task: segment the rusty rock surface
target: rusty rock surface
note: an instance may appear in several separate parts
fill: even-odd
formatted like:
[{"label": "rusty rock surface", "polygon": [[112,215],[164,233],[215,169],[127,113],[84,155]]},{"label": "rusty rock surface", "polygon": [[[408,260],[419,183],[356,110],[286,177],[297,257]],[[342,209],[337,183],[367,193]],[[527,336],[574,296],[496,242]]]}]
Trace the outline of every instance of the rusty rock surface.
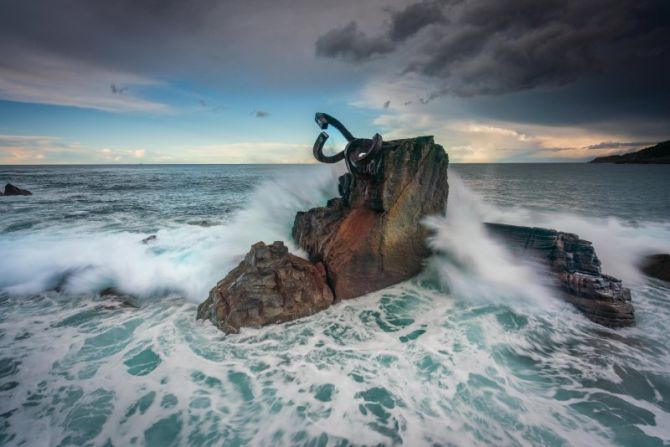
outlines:
[{"label": "rusty rock surface", "polygon": [[425,242],[429,231],[421,224],[423,217],[445,213],[449,188],[447,180],[448,156],[442,147],[434,142],[432,136],[384,142],[380,153],[373,162],[367,173],[354,176],[348,173],[340,177],[339,186],[341,197],[332,199],[325,206],[297,213],[292,232],[295,242],[308,253],[310,261],[323,263],[326,269],[327,278],[337,300],[353,298],[408,279],[420,272],[425,258],[431,254]]},{"label": "rusty rock surface", "polygon": [[288,321],[307,316],[328,308],[333,302],[333,295],[326,282],[325,272],[322,265],[313,263],[289,253],[287,247],[279,241],[270,245],[260,242],[253,245],[243,261],[211,290],[207,299],[198,307],[197,318],[210,320],[220,329],[227,333],[237,333],[242,326],[257,326]]}]

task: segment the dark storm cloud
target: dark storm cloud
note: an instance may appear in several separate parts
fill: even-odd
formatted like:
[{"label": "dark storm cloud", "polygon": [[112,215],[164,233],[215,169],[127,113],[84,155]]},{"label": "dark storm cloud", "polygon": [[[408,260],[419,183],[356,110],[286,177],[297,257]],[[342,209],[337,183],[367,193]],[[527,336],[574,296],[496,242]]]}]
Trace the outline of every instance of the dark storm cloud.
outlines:
[{"label": "dark storm cloud", "polygon": [[[353,14],[362,24],[377,16],[380,9],[404,0],[370,0],[364,4],[356,0],[342,0],[325,8],[319,1],[295,0],[289,4],[267,0],[247,0],[243,2],[228,0],[120,0],[116,1],[52,0],[46,1],[0,0],[0,81],[4,71],[24,80],[36,74],[45,79],[48,67],[55,63],[62,67],[70,67],[79,74],[94,69],[119,74],[106,82],[134,86],[128,79],[133,75],[148,81],[165,82],[188,81],[189,85],[206,84],[213,88],[231,87],[229,80],[247,85],[253,82],[265,87],[321,85],[352,71],[317,61],[313,54],[314,42],[323,32],[323,23],[332,23],[332,18]],[[60,75],[57,80],[61,84],[75,84],[74,76]],[[0,98],[9,87],[19,93],[24,86],[0,86]]]},{"label": "dark storm cloud", "polygon": [[316,55],[331,58],[339,58],[356,62],[361,61],[368,60],[373,57],[394,51],[394,45],[385,36],[377,37],[370,37],[364,32],[359,30],[356,22],[352,22],[340,28],[333,29],[322,36],[316,41]]},{"label": "dark storm cloud", "polygon": [[0,46],[5,64],[11,63],[11,59],[15,59],[17,65],[28,56],[35,55],[43,60],[47,54],[50,59],[60,58],[83,62],[92,65],[149,74],[169,66],[194,68],[196,59],[213,53],[203,38],[207,34],[221,49],[225,48],[216,34],[211,32],[208,13],[216,12],[215,16],[224,15],[232,8],[226,4],[210,0],[191,0],[187,2],[172,0],[146,0],[92,1],[80,0],[22,1],[0,1]]},{"label": "dark storm cloud", "polygon": [[344,26],[330,30],[316,41],[316,54],[323,57],[338,58],[355,62],[359,62],[392,52],[396,49],[396,44],[409,38],[428,25],[446,22],[442,7],[446,3],[442,1],[424,1],[410,5],[401,11],[391,12],[390,26],[387,34],[375,36],[371,36],[363,30],[359,29],[358,23],[353,21]]},{"label": "dark storm cloud", "polygon": [[[670,2],[663,0],[622,1],[614,0],[515,0],[511,1],[489,0],[465,0],[461,2],[424,2],[416,3],[397,13],[391,13],[389,26],[383,34],[373,37],[354,32],[347,34],[346,30],[356,30],[355,22],[339,29],[337,51],[317,51],[318,55],[362,62],[380,51],[373,53],[360,51],[372,42],[393,42],[393,51],[386,47],[384,53],[402,58],[407,72],[413,72],[437,81],[435,89],[424,101],[446,94],[462,96],[495,95],[543,87],[550,88],[570,84],[588,76],[606,73],[616,76],[618,71],[624,67],[636,66],[642,74],[644,69],[666,71],[670,68]],[[402,50],[410,43],[413,50],[408,54]],[[333,30],[321,38],[332,35]]]},{"label": "dark storm cloud", "polygon": [[411,5],[401,11],[392,13],[389,34],[390,39],[394,41],[403,41],[412,36],[425,27],[432,24],[446,22],[446,18],[443,10],[444,1],[423,1]]}]

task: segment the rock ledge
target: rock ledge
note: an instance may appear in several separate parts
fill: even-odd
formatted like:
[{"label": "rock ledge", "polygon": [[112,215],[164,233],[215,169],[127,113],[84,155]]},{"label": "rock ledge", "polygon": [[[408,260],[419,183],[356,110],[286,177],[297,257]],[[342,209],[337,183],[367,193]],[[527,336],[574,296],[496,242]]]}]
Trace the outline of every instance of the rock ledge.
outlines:
[{"label": "rock ledge", "polygon": [[634,325],[634,310],[629,289],[623,286],[621,280],[602,273],[601,264],[590,241],[581,240],[577,235],[548,229],[499,224],[487,223],[486,228],[490,233],[504,242],[519,258],[535,260],[546,266],[554,278],[557,286],[565,300],[571,303],[591,320],[599,324],[610,327],[622,327]]}]

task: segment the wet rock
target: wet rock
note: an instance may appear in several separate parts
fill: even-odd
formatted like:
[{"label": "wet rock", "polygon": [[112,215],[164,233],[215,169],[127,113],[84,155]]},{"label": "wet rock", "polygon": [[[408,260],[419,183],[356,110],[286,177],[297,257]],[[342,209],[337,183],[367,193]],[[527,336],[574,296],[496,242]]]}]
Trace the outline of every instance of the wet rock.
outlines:
[{"label": "wet rock", "polygon": [[192,221],[186,222],[190,225],[196,226],[205,227],[205,228],[214,226],[216,224],[206,220],[200,220],[196,221]]},{"label": "wet rock", "polygon": [[644,257],[640,265],[640,269],[645,275],[668,282],[670,282],[670,254],[655,254]]},{"label": "wet rock", "polygon": [[141,306],[138,298],[134,296],[124,293],[113,287],[107,287],[99,292],[100,297],[109,298],[117,301],[126,306],[136,308],[140,308]]},{"label": "wet rock", "polygon": [[610,327],[621,327],[634,325],[634,312],[629,289],[623,286],[620,280],[602,273],[601,264],[591,243],[581,239],[577,235],[548,229],[489,223],[485,226],[490,233],[504,242],[518,257],[537,261],[544,265],[554,277],[557,286],[565,299],[576,307],[594,322]]},{"label": "wet rock", "polygon": [[349,172],[340,178],[339,187],[341,198],[330,199],[325,206],[297,213],[292,233],[298,245],[307,252],[312,262],[322,262],[325,266],[328,280],[337,300],[353,298],[405,280],[420,272],[424,259],[431,253],[426,245],[427,229],[420,223],[425,216],[445,213],[448,193],[447,173],[448,156],[442,147],[434,143],[433,137],[429,136],[384,142],[382,149],[365,173],[353,176]]},{"label": "wet rock", "polygon": [[6,196],[17,196],[19,195],[26,196],[33,195],[30,191],[23,189],[17,187],[9,183],[5,185],[4,194]]},{"label": "wet rock", "polygon": [[141,243],[146,245],[152,243],[156,242],[157,238],[157,236],[155,235],[151,235],[147,237],[143,239],[142,239]]},{"label": "wet rock", "polygon": [[327,308],[333,303],[333,295],[327,284],[323,265],[315,264],[289,253],[287,247],[279,241],[270,245],[260,242],[254,244],[242,262],[211,290],[208,298],[198,307],[197,318],[210,320],[220,329],[227,333],[237,333],[242,326],[257,326],[288,321],[310,315]]}]

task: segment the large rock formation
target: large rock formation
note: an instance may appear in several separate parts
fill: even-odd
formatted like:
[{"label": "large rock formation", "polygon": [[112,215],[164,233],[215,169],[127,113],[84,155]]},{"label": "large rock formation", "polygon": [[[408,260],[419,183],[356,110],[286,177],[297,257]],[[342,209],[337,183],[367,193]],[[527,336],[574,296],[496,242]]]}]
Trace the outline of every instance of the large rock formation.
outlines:
[{"label": "large rock formation", "polygon": [[489,232],[503,241],[517,255],[522,258],[535,260],[545,265],[553,275],[557,286],[566,300],[574,305],[594,322],[610,327],[622,327],[634,324],[634,311],[631,301],[630,290],[622,286],[622,281],[601,272],[601,264],[590,242],[580,239],[577,235],[548,229],[488,223],[486,227]]},{"label": "large rock formation", "polygon": [[670,254],[656,254],[645,257],[642,261],[640,267],[643,273],[648,276],[668,282],[670,282]]},{"label": "large rock formation", "polygon": [[32,195],[30,191],[23,189],[17,187],[9,183],[5,185],[4,194],[6,196],[14,196],[21,195],[25,196]]},{"label": "large rock formation", "polygon": [[325,206],[296,214],[292,233],[299,246],[307,252],[312,262],[321,262],[325,265],[328,281],[337,299],[350,299],[405,280],[420,272],[424,260],[430,253],[426,243],[427,229],[420,223],[425,216],[445,213],[448,191],[447,174],[448,156],[442,147],[434,143],[432,136],[385,142],[364,172],[348,173],[340,177],[339,187],[341,198],[331,199]]},{"label": "large rock formation", "polygon": [[288,253],[288,248],[281,242],[275,242],[269,246],[261,242],[254,244],[244,260],[210,291],[209,297],[198,307],[197,318],[210,320],[220,329],[227,333],[237,333],[242,326],[258,326],[287,321],[313,314],[330,306],[333,301],[332,292],[326,283],[325,272],[321,264],[315,265],[303,259]]},{"label": "large rock formation", "polygon": [[[378,133],[372,139],[356,138],[335,118],[318,112],[315,119],[323,131],[314,144],[314,155],[317,160],[327,163],[345,162],[349,172],[339,178],[340,197],[329,200],[325,206],[297,213],[292,230],[293,238],[309,257],[309,262],[290,254],[281,241],[268,246],[260,242],[254,245],[244,261],[212,289],[208,298],[198,307],[198,319],[208,319],[225,332],[237,332],[241,326],[255,326],[286,321],[312,314],[328,307],[336,300],[353,298],[408,279],[420,272],[430,251],[426,243],[428,229],[421,224],[426,216],[445,213],[449,188],[447,178],[448,155],[430,136],[384,142]],[[502,239],[521,257],[538,260],[547,267],[565,298],[597,323],[612,327],[628,326],[634,323],[630,292],[615,278],[602,274],[599,261],[591,244],[572,234],[543,229],[487,223],[488,230]],[[324,131],[330,126],[339,130],[348,141],[344,150],[334,155],[324,155],[323,150],[328,134]]]}]

